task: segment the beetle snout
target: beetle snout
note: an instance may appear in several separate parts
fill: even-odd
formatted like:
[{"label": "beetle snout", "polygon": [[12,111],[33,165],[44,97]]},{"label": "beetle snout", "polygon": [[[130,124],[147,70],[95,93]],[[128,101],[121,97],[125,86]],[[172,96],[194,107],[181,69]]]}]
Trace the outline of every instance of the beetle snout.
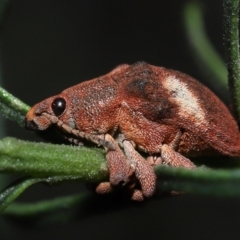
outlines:
[{"label": "beetle snout", "polygon": [[33,106],[28,112],[24,120],[25,128],[34,131],[39,130],[39,131],[47,129],[52,123],[51,122],[47,117],[41,114],[44,110],[42,107],[37,104],[38,105]]},{"label": "beetle snout", "polygon": [[24,122],[25,128],[29,130],[34,130],[32,131],[38,130],[38,125],[33,121],[35,120],[28,120],[27,117],[25,117]]},{"label": "beetle snout", "polygon": [[34,120],[36,118],[35,109],[34,107],[30,109],[27,114],[24,120],[24,124],[26,129],[31,130],[38,130],[38,126]]}]

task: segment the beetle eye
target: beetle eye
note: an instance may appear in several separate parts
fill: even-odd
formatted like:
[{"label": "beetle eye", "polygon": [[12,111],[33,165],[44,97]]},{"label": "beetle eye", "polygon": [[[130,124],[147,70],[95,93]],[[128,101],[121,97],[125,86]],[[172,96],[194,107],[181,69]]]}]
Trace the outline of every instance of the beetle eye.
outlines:
[{"label": "beetle eye", "polygon": [[54,113],[57,117],[61,115],[62,115],[66,108],[66,103],[65,99],[61,98],[57,98],[52,102],[52,106],[51,106]]}]

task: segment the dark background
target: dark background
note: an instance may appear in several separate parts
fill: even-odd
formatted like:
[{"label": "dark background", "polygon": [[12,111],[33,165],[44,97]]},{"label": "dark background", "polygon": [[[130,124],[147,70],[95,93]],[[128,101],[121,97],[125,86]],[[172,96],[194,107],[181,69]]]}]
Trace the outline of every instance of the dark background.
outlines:
[{"label": "dark background", "polygon": [[[90,79],[106,73],[118,65],[124,63],[132,63],[143,60],[154,65],[159,65],[179,70],[193,76],[208,85],[212,78],[207,78],[198,62],[194,60],[191,48],[184,32],[182,14],[183,7],[186,2],[182,0],[156,1],[114,1],[42,0],[16,0],[11,2],[6,12],[2,26],[0,44],[1,49],[3,84],[7,90],[28,104],[32,105],[81,81]],[[75,210],[78,217],[75,221],[59,226],[54,225],[37,227],[29,222],[21,221],[17,223],[9,220],[0,226],[0,239],[82,239],[176,239],[180,238],[197,239],[239,239],[240,234],[240,199],[234,198],[223,198],[188,195],[176,197],[164,197],[148,201],[142,204],[124,203],[110,199],[92,199],[86,206],[84,214],[79,213]],[[224,57],[222,43],[222,1],[216,0],[199,1],[203,7],[207,33],[219,53]],[[80,187],[76,184],[67,184],[52,188],[44,186],[34,186],[25,192],[18,200],[22,201],[35,201],[79,192]],[[40,140],[32,133],[20,128],[17,124],[7,121],[7,135],[30,140]],[[219,91],[218,96],[224,96]]]}]

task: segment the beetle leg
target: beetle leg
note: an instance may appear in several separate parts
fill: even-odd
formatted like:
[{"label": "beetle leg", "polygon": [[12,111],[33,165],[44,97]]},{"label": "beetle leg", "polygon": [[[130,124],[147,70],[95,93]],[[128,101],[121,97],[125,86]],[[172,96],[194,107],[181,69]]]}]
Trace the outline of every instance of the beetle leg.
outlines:
[{"label": "beetle leg", "polygon": [[[154,166],[163,164],[163,160],[160,155],[161,154],[154,154],[156,155],[151,155],[146,158],[146,161],[152,166]],[[176,134],[172,141],[167,145],[172,149],[176,149],[179,144],[180,143],[182,134],[180,130],[176,133]]]},{"label": "beetle leg", "polygon": [[[123,134],[119,134],[118,141],[123,148],[126,156],[130,164],[134,166],[135,170],[135,175],[138,180],[139,180],[141,187],[141,191],[135,189],[133,192],[132,199],[137,200],[143,200],[143,196],[149,197],[153,195],[155,193],[156,187],[156,175],[155,175],[153,167],[148,164],[145,160],[134,148],[134,144],[130,141],[124,138]],[[141,194],[143,195],[142,197]]]},{"label": "beetle leg", "polygon": [[132,166],[129,166],[129,164],[126,159],[123,153],[119,147],[116,141],[109,134],[105,134],[105,139],[114,145],[115,150],[107,149],[107,155],[106,153],[107,162],[107,166],[110,172],[110,183],[113,185],[120,185],[118,184],[124,185],[129,182],[129,177],[133,174],[134,170],[132,170]]},{"label": "beetle leg", "polygon": [[181,140],[182,132],[179,130],[176,134],[174,138],[174,139],[167,145],[173,149],[176,149],[178,147]]},{"label": "beetle leg", "polygon": [[166,144],[164,144],[161,148],[161,157],[163,161],[167,164],[171,166],[178,167],[182,167],[190,169],[192,169],[196,167],[194,163],[193,163],[187,158],[186,158],[182,155],[175,151],[170,147]]},{"label": "beetle leg", "polygon": [[105,135],[105,140],[109,142],[114,146],[115,150],[110,149],[106,147],[106,161],[110,176],[109,178],[109,182],[104,182],[99,184],[96,189],[96,192],[102,194],[111,192],[115,186],[123,186],[129,183],[132,175],[133,175],[134,171],[133,166],[129,165],[129,164],[120,148],[119,147],[116,141],[108,134]]},{"label": "beetle leg", "polygon": [[80,140],[80,139],[68,137],[63,135],[62,137],[66,140],[74,145],[81,146],[83,146],[83,144]]},{"label": "beetle leg", "polygon": [[59,128],[76,137],[88,140],[92,142],[102,146],[108,149],[110,149],[114,150],[114,145],[110,142],[104,139],[97,135],[87,133],[80,131],[81,130],[71,128],[71,127],[64,123],[55,116],[53,116],[47,113],[43,113],[42,115],[43,115],[49,119],[52,123],[53,124],[57,125]]}]

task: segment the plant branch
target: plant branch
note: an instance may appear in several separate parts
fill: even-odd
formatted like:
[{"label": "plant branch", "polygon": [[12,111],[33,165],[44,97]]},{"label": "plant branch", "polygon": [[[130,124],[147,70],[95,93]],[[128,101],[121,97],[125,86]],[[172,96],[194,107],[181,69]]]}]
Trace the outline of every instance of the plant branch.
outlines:
[{"label": "plant branch", "polygon": [[228,81],[231,94],[232,100],[235,105],[235,111],[238,118],[238,122],[240,122],[240,68],[239,63],[240,65],[239,58],[239,29],[238,31],[239,23],[239,0],[223,0],[224,12],[223,24],[224,28],[224,42],[226,55],[227,59],[228,77]]}]

